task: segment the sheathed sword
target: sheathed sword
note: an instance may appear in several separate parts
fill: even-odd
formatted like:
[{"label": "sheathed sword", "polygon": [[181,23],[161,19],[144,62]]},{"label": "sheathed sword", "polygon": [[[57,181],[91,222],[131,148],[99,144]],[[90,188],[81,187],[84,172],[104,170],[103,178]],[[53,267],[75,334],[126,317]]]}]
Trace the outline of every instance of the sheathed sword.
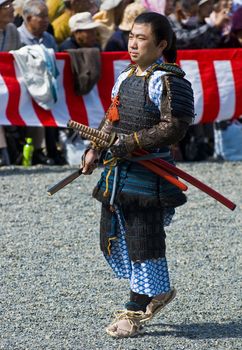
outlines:
[{"label": "sheathed sword", "polygon": [[[236,208],[236,204],[231,201],[218,192],[213,189],[199,180],[187,173],[183,170],[161,159],[149,159],[150,164],[156,165],[156,169],[159,168],[167,174],[173,176],[179,177],[196,187],[225,206],[231,210],[233,210]],[[113,133],[108,134],[104,132],[87,126],[76,122],[71,119],[66,126],[79,131],[80,135],[84,138],[93,142],[99,147],[105,149],[109,148],[113,142],[116,135]],[[138,150],[132,154],[138,156],[143,156],[149,154],[144,150]],[[50,188],[48,191],[51,196]]]},{"label": "sheathed sword", "polygon": [[[67,126],[73,129],[78,130],[81,136],[93,142],[98,148],[103,149],[108,149],[114,142],[116,138],[116,133],[108,133],[110,134],[104,132],[70,120],[67,124]],[[137,159],[137,162],[141,164],[148,169],[159,176],[162,177],[172,184],[177,187],[182,191],[186,191],[188,188],[186,184],[177,179],[176,175],[167,172],[165,168],[158,165],[159,164],[152,163],[148,160]]]},{"label": "sheathed sword", "polygon": [[63,188],[67,185],[69,184],[82,174],[82,169],[79,169],[77,170],[66,177],[60,181],[59,181],[55,184],[48,188],[47,193],[50,197],[51,196]]}]

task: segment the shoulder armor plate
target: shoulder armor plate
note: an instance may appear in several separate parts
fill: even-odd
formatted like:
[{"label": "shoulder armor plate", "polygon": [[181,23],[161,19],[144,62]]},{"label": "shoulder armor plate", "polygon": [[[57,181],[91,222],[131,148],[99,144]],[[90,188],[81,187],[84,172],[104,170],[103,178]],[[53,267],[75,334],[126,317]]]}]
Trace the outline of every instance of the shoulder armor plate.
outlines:
[{"label": "shoulder armor plate", "polygon": [[167,74],[162,77],[164,84],[164,89],[162,97],[162,101],[165,109],[164,112],[168,109],[174,117],[178,118],[187,122],[190,124],[194,119],[194,97],[192,88],[191,84],[188,80],[173,74]]}]

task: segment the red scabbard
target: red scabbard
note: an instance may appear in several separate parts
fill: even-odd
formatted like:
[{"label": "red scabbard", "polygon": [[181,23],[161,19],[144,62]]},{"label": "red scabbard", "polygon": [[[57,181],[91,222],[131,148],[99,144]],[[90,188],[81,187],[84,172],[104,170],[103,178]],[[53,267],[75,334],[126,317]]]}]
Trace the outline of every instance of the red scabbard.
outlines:
[{"label": "red scabbard", "polygon": [[[150,162],[154,164],[163,169],[169,173],[177,176],[181,178],[199,189],[205,193],[212,197],[231,210],[233,210],[236,208],[236,204],[231,201],[227,198],[199,180],[187,173],[181,169],[159,158],[155,158],[157,159],[149,159],[149,163]],[[143,156],[149,154],[146,150],[140,150],[134,153],[137,155]]]}]

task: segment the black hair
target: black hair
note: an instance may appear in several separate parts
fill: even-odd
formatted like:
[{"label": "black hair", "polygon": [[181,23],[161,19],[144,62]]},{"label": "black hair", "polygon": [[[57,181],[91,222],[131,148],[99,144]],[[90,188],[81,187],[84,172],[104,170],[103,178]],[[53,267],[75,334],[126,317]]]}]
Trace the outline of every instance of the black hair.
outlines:
[{"label": "black hair", "polygon": [[188,12],[190,11],[191,7],[192,6],[197,5],[198,7],[198,0],[180,0],[180,5],[182,9]]},{"label": "black hair", "polygon": [[150,24],[155,37],[155,41],[157,45],[163,40],[167,41],[167,47],[164,49],[163,54],[167,62],[174,63],[176,60],[177,55],[176,42],[176,37],[173,31],[169,21],[165,16],[154,12],[145,12],[136,17],[133,23],[142,24]]}]

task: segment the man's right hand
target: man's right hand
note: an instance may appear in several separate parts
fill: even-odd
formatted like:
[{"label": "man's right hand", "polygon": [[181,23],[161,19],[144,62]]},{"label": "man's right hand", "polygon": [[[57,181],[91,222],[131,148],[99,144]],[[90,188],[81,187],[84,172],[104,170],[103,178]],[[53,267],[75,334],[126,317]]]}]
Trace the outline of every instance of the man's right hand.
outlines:
[{"label": "man's right hand", "polygon": [[93,174],[92,173],[95,168],[96,168],[97,164],[98,157],[98,153],[96,150],[90,149],[88,151],[84,153],[82,160],[81,169],[82,167],[82,174],[87,175]]}]

